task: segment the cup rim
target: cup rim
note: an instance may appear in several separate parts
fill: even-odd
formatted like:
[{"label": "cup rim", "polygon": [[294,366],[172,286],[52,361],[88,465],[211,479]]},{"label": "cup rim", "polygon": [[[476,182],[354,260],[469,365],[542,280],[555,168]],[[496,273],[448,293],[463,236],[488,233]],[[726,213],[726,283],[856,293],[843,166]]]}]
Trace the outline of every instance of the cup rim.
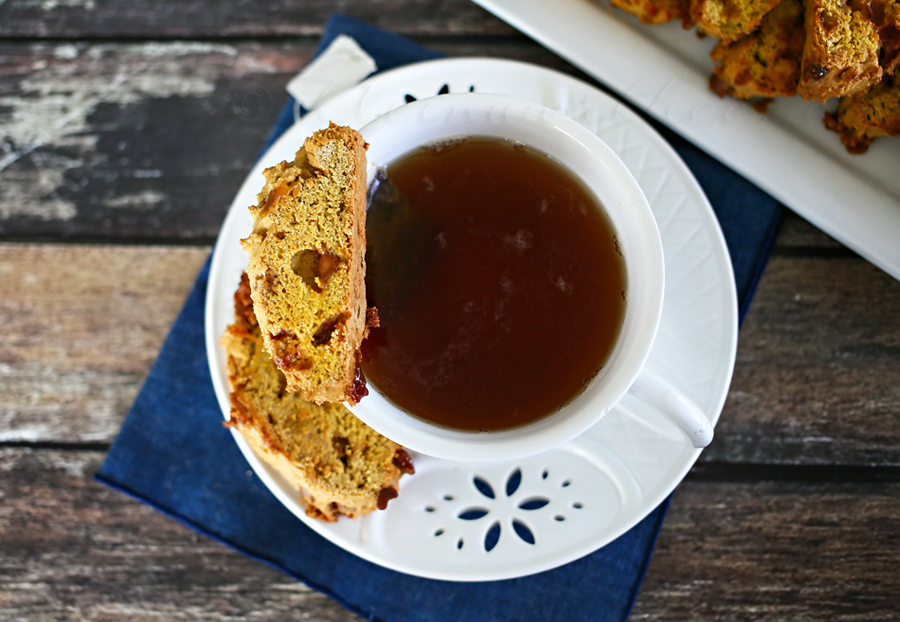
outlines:
[{"label": "cup rim", "polygon": [[[637,377],[649,355],[661,318],[664,287],[664,270],[662,244],[656,222],[641,188],[617,155],[597,135],[562,114],[544,106],[514,97],[481,93],[440,95],[412,102],[375,119],[360,130],[369,146],[369,170],[384,166],[420,146],[440,140],[462,136],[485,136],[506,138],[527,144],[555,159],[583,181],[607,211],[619,235],[625,238],[628,303],[617,345],[604,368],[579,395],[557,411],[528,424],[504,430],[483,432],[452,429],[428,422],[397,407],[370,382],[368,396],[348,408],[367,425],[410,450],[448,460],[482,462],[517,459],[536,454],[571,440],[596,423],[619,401]],[[458,131],[467,128],[479,128],[474,131]],[[621,227],[628,220],[628,229]]]}]

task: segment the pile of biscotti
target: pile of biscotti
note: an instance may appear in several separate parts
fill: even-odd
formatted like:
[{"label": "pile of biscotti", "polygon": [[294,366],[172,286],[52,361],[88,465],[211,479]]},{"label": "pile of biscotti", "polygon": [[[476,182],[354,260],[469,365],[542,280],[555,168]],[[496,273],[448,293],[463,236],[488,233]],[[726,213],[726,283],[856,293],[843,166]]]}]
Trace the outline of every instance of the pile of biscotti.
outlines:
[{"label": "pile of biscotti", "polygon": [[359,348],[370,327],[377,324],[377,315],[367,308],[365,293],[365,244],[366,143],[357,131],[333,125],[308,137],[292,162],[283,162],[264,171],[265,184],[250,212],[254,219],[253,232],[242,242],[250,261],[234,297],[235,318],[222,337],[231,389],[230,426],[240,432],[255,453],[279,472],[301,495],[308,516],[334,522],[341,515],[353,517],[386,507],[387,502],[398,494],[400,476],[414,471],[406,450],[365,425],[340,402],[356,402],[367,392],[359,367]]},{"label": "pile of biscotti", "polygon": [[771,98],[796,96],[824,103],[831,98],[840,98],[836,112],[826,112],[824,122],[826,127],[837,132],[849,153],[864,153],[876,137],[900,135],[900,76],[896,75],[900,57],[900,0],[611,0],[613,5],[636,15],[645,23],[657,24],[680,19],[685,29],[696,25],[700,32],[719,39],[711,54],[715,64],[709,86],[720,96],[728,95],[753,102],[762,111]]}]

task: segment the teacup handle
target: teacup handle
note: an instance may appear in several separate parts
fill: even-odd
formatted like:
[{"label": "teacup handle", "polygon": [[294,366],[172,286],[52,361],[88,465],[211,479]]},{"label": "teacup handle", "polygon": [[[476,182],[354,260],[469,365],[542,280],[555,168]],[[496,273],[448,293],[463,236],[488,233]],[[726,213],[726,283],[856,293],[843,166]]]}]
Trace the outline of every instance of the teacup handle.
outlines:
[{"label": "teacup handle", "polygon": [[657,374],[645,367],[629,390],[629,392],[643,402],[654,408],[673,422],[687,434],[695,448],[703,448],[710,444],[713,438],[713,426],[706,414],[690,399]]}]

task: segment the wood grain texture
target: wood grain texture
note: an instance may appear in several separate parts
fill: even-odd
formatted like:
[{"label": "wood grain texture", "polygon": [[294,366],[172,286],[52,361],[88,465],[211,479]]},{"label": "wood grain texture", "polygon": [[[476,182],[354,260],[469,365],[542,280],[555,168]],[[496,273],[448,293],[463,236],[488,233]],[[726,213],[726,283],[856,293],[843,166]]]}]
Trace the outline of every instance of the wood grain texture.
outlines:
[{"label": "wood grain texture", "polygon": [[172,43],[108,44],[0,45],[0,132],[6,152],[0,165],[0,235],[103,238],[214,238],[225,212],[265,140],[286,98],[282,85],[311,58],[312,46],[219,45],[176,41]]},{"label": "wood grain texture", "polygon": [[[201,536],[144,505],[90,480],[103,458],[100,452],[0,449],[0,604],[4,620],[223,620],[307,620],[311,622],[348,622],[360,618],[289,578]],[[676,493],[631,620],[690,621],[819,621],[892,620],[900,604],[900,485],[854,485],[778,483],[741,484],[686,482]]]},{"label": "wood grain texture", "polygon": [[900,465],[900,283],[860,258],[774,257],[769,263],[739,337],[736,366],[731,389],[712,444],[703,455],[704,460],[756,462]]},{"label": "wood grain texture", "polygon": [[778,240],[777,253],[785,254],[789,252],[796,254],[800,252],[824,254],[840,249],[850,253],[842,244],[807,221],[790,211],[786,211]]},{"label": "wood grain texture", "polygon": [[[307,64],[315,49],[315,43],[206,43],[177,41],[164,43],[0,44],[0,193],[0,238],[107,240],[134,238],[146,240],[194,240],[211,243],[233,198],[256,159],[286,99],[284,84]],[[548,51],[528,42],[477,44],[439,41],[433,48],[452,56],[484,55],[532,62],[585,78],[583,74]]]},{"label": "wood grain texture", "polygon": [[[251,166],[286,98],[283,87],[310,59],[315,43],[205,43],[179,41],[164,43],[82,43],[0,44],[0,203],[0,236],[8,238],[143,239],[175,239],[211,242],[232,199]],[[430,42],[437,50],[452,56],[485,55],[533,62],[591,81],[587,76],[543,48],[522,41],[474,43]],[[785,220],[781,247],[840,249],[840,244],[793,214]]]},{"label": "wood grain texture", "polygon": [[218,621],[251,619],[265,621],[304,620],[327,622],[346,622],[360,619],[334,602],[289,577],[199,535],[179,523],[130,498],[91,480],[104,456],[97,452],[0,449],[0,617],[5,621],[39,622],[54,620],[129,621],[188,620]]},{"label": "wood grain texture", "polygon": [[686,482],[677,490],[631,619],[664,622],[751,621],[893,621],[900,607],[900,485],[803,484],[784,482],[746,484]]},{"label": "wood grain texture", "polygon": [[[900,284],[859,258],[777,257],[771,260],[741,334],[734,380],[713,444],[704,453],[701,460],[778,464],[867,464],[900,465],[900,315]],[[0,413],[0,440],[44,442],[111,441],[208,253],[208,248],[0,244],[0,381],[5,387]]]},{"label": "wood grain texture", "polygon": [[118,430],[194,280],[208,254],[208,248],[87,246],[0,244],[0,391],[0,441],[69,442],[110,441]]},{"label": "wood grain texture", "polygon": [[231,37],[320,36],[331,14],[339,13],[362,20],[374,26],[408,35],[436,37],[451,35],[513,35],[515,30],[468,0],[443,0],[439,2],[423,2],[419,0],[378,0],[362,2],[335,2],[331,0],[276,0],[264,3],[157,0],[146,0],[138,3],[113,0],[68,0],[64,2],[40,2],[33,0],[7,0],[0,4],[0,37],[78,37],[111,38],[134,37],[222,38]]}]

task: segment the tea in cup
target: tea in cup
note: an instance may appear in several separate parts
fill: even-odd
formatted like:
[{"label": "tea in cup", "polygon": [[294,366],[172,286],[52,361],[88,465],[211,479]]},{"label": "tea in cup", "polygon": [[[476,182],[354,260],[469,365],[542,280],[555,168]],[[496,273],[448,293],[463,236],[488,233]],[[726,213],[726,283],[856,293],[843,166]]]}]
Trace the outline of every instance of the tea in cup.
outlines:
[{"label": "tea in cup", "polygon": [[656,335],[663,303],[664,273],[662,246],[655,220],[639,186],[622,162],[596,135],[559,113],[536,104],[504,96],[471,93],[419,100],[386,114],[360,130],[369,144],[370,178],[382,182],[373,192],[368,213],[367,289],[382,321],[363,344],[363,368],[370,382],[370,394],[350,409],[375,430],[414,451],[450,460],[485,461],[520,458],[552,448],[579,435],[606,414],[629,390],[674,420],[698,448],[711,441],[712,423],[693,403],[644,366]]}]

